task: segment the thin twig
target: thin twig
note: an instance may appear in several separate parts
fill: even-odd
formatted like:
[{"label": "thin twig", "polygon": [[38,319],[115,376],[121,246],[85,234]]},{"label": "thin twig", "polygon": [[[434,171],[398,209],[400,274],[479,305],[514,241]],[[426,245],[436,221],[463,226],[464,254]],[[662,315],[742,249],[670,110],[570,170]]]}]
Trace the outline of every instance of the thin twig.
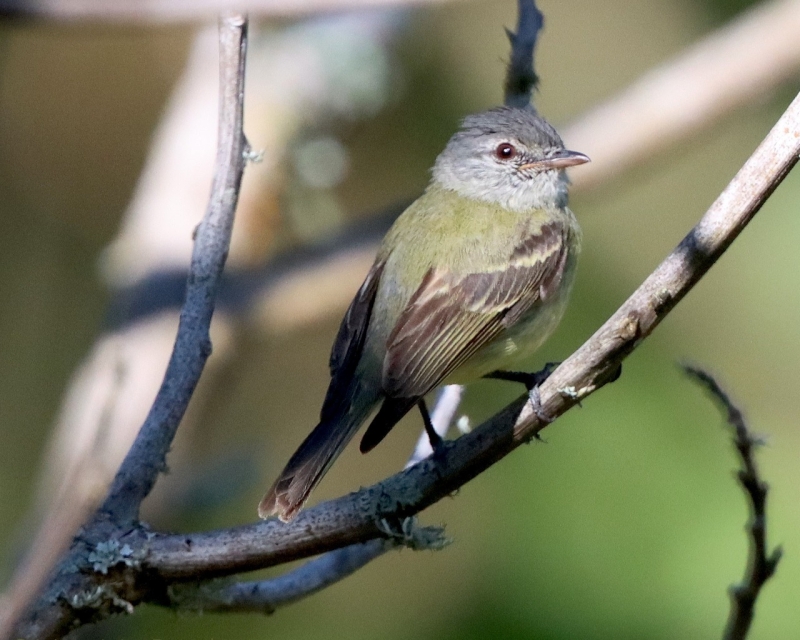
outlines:
[{"label": "thin twig", "polygon": [[516,33],[506,29],[506,33],[511,44],[511,52],[506,75],[504,91],[504,105],[522,108],[531,104],[532,93],[537,87],[539,79],[535,71],[535,62],[534,55],[539,33],[543,26],[544,20],[543,16],[536,6],[534,0],[518,0],[518,20]]},{"label": "thin twig", "polygon": [[[117,474],[107,497],[94,520],[87,525],[62,566],[59,576],[70,583],[75,581],[65,577],[71,566],[79,566],[88,559],[82,556],[86,542],[109,533],[102,523],[112,523],[112,533],[121,534],[135,524],[141,503],[151,490],[159,473],[166,468],[166,455],[211,350],[209,329],[217,291],[228,250],[236,205],[245,163],[246,141],[242,130],[247,20],[242,14],[227,14],[220,19],[220,110],[216,169],[207,211],[196,231],[194,248],[183,309],[173,352],[161,387],[149,414]],[[61,600],[63,585],[56,577],[42,599],[48,603],[46,616],[34,616],[14,633],[20,637],[59,636],[69,622],[63,611],[70,608]],[[9,615],[3,622],[0,638],[7,637],[17,615]]]},{"label": "thin twig", "polygon": [[100,509],[118,523],[133,522],[138,516],[141,503],[150,492],[159,473],[166,468],[166,456],[211,351],[209,330],[217,292],[229,247],[235,210],[244,169],[247,144],[242,130],[246,47],[247,43],[247,19],[241,14],[228,14],[220,20],[220,107],[217,154],[214,178],[207,212],[197,229],[186,293],[175,344],[162,384],[146,420],[114,479],[109,495]]},{"label": "thin twig", "polygon": [[741,412],[722,389],[712,375],[697,367],[683,365],[684,371],[696,380],[720,403],[727,414],[727,422],[732,428],[734,445],[739,455],[742,467],[738,472],[737,477],[750,503],[751,515],[747,528],[750,543],[746,573],[742,582],[730,588],[731,608],[722,640],[742,640],[746,637],[754,616],[755,603],[764,585],[774,574],[782,555],[782,549],[778,547],[768,554],[766,541],[767,533],[766,505],[768,485],[761,479],[755,459],[755,449],[763,444],[762,440],[750,432]]},{"label": "thin twig", "polygon": [[271,614],[277,609],[307,597],[345,578],[388,551],[401,545],[398,540],[378,538],[332,551],[276,578],[258,581],[240,582],[217,589],[212,587],[186,591],[177,588],[170,594],[171,604],[182,609],[195,609],[203,611],[230,612],[257,612]]}]

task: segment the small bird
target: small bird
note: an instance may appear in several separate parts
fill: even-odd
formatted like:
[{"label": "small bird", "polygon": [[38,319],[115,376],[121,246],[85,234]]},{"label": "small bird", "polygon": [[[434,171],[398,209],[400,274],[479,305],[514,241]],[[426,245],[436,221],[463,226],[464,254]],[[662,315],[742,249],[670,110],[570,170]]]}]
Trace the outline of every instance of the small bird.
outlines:
[{"label": "small bird", "polygon": [[427,190],[398,218],[384,238],[371,269],[344,316],[330,356],[331,381],[321,411],[320,422],[300,446],[259,505],[259,515],[289,521],[297,514],[316,485],[371,413],[380,405],[359,446],[364,453],[375,447],[407,412],[418,405],[433,446],[441,443],[432,428],[423,397],[441,384],[465,383],[484,376],[525,381],[524,375],[506,371],[525,361],[547,339],[561,319],[573,281],[582,233],[568,205],[568,181],[563,169],[590,161],[586,155],[566,149],[556,130],[529,106],[522,108],[505,106],[467,117],[436,160]]}]

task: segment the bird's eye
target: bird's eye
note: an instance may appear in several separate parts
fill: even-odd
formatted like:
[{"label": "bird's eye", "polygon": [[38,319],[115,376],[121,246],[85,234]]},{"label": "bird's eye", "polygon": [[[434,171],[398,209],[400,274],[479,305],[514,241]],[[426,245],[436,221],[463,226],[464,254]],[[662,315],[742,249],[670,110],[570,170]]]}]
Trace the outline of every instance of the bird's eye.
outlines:
[{"label": "bird's eye", "polygon": [[506,161],[512,159],[517,155],[517,151],[515,147],[509,143],[505,142],[500,144],[499,144],[495,150],[495,156],[500,160]]}]

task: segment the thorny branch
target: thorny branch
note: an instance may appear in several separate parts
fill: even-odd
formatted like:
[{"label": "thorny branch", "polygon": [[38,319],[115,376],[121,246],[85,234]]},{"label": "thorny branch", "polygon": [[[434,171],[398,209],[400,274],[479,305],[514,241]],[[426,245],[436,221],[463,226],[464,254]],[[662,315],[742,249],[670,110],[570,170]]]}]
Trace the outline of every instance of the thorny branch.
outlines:
[{"label": "thorny branch", "polygon": [[751,433],[741,412],[711,375],[702,369],[684,364],[684,371],[704,387],[720,403],[727,414],[726,419],[733,432],[733,441],[740,458],[742,467],[736,475],[750,503],[751,515],[747,528],[750,544],[747,570],[744,580],[730,589],[731,607],[723,638],[725,640],[744,640],[753,620],[755,603],[763,586],[773,575],[782,556],[782,549],[778,547],[768,554],[766,538],[767,533],[766,504],[768,485],[761,479],[755,459],[755,449],[763,444],[760,438]]}]

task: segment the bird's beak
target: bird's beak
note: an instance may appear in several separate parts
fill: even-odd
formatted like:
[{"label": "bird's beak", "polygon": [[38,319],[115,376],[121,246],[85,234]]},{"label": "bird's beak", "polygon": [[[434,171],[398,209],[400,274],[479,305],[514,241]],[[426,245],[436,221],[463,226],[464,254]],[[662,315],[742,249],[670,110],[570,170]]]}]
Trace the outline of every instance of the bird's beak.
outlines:
[{"label": "bird's beak", "polygon": [[553,169],[562,169],[590,162],[590,158],[584,154],[574,151],[564,149],[556,152],[542,160],[525,164],[520,166],[520,170],[527,170],[532,169],[538,171]]}]

